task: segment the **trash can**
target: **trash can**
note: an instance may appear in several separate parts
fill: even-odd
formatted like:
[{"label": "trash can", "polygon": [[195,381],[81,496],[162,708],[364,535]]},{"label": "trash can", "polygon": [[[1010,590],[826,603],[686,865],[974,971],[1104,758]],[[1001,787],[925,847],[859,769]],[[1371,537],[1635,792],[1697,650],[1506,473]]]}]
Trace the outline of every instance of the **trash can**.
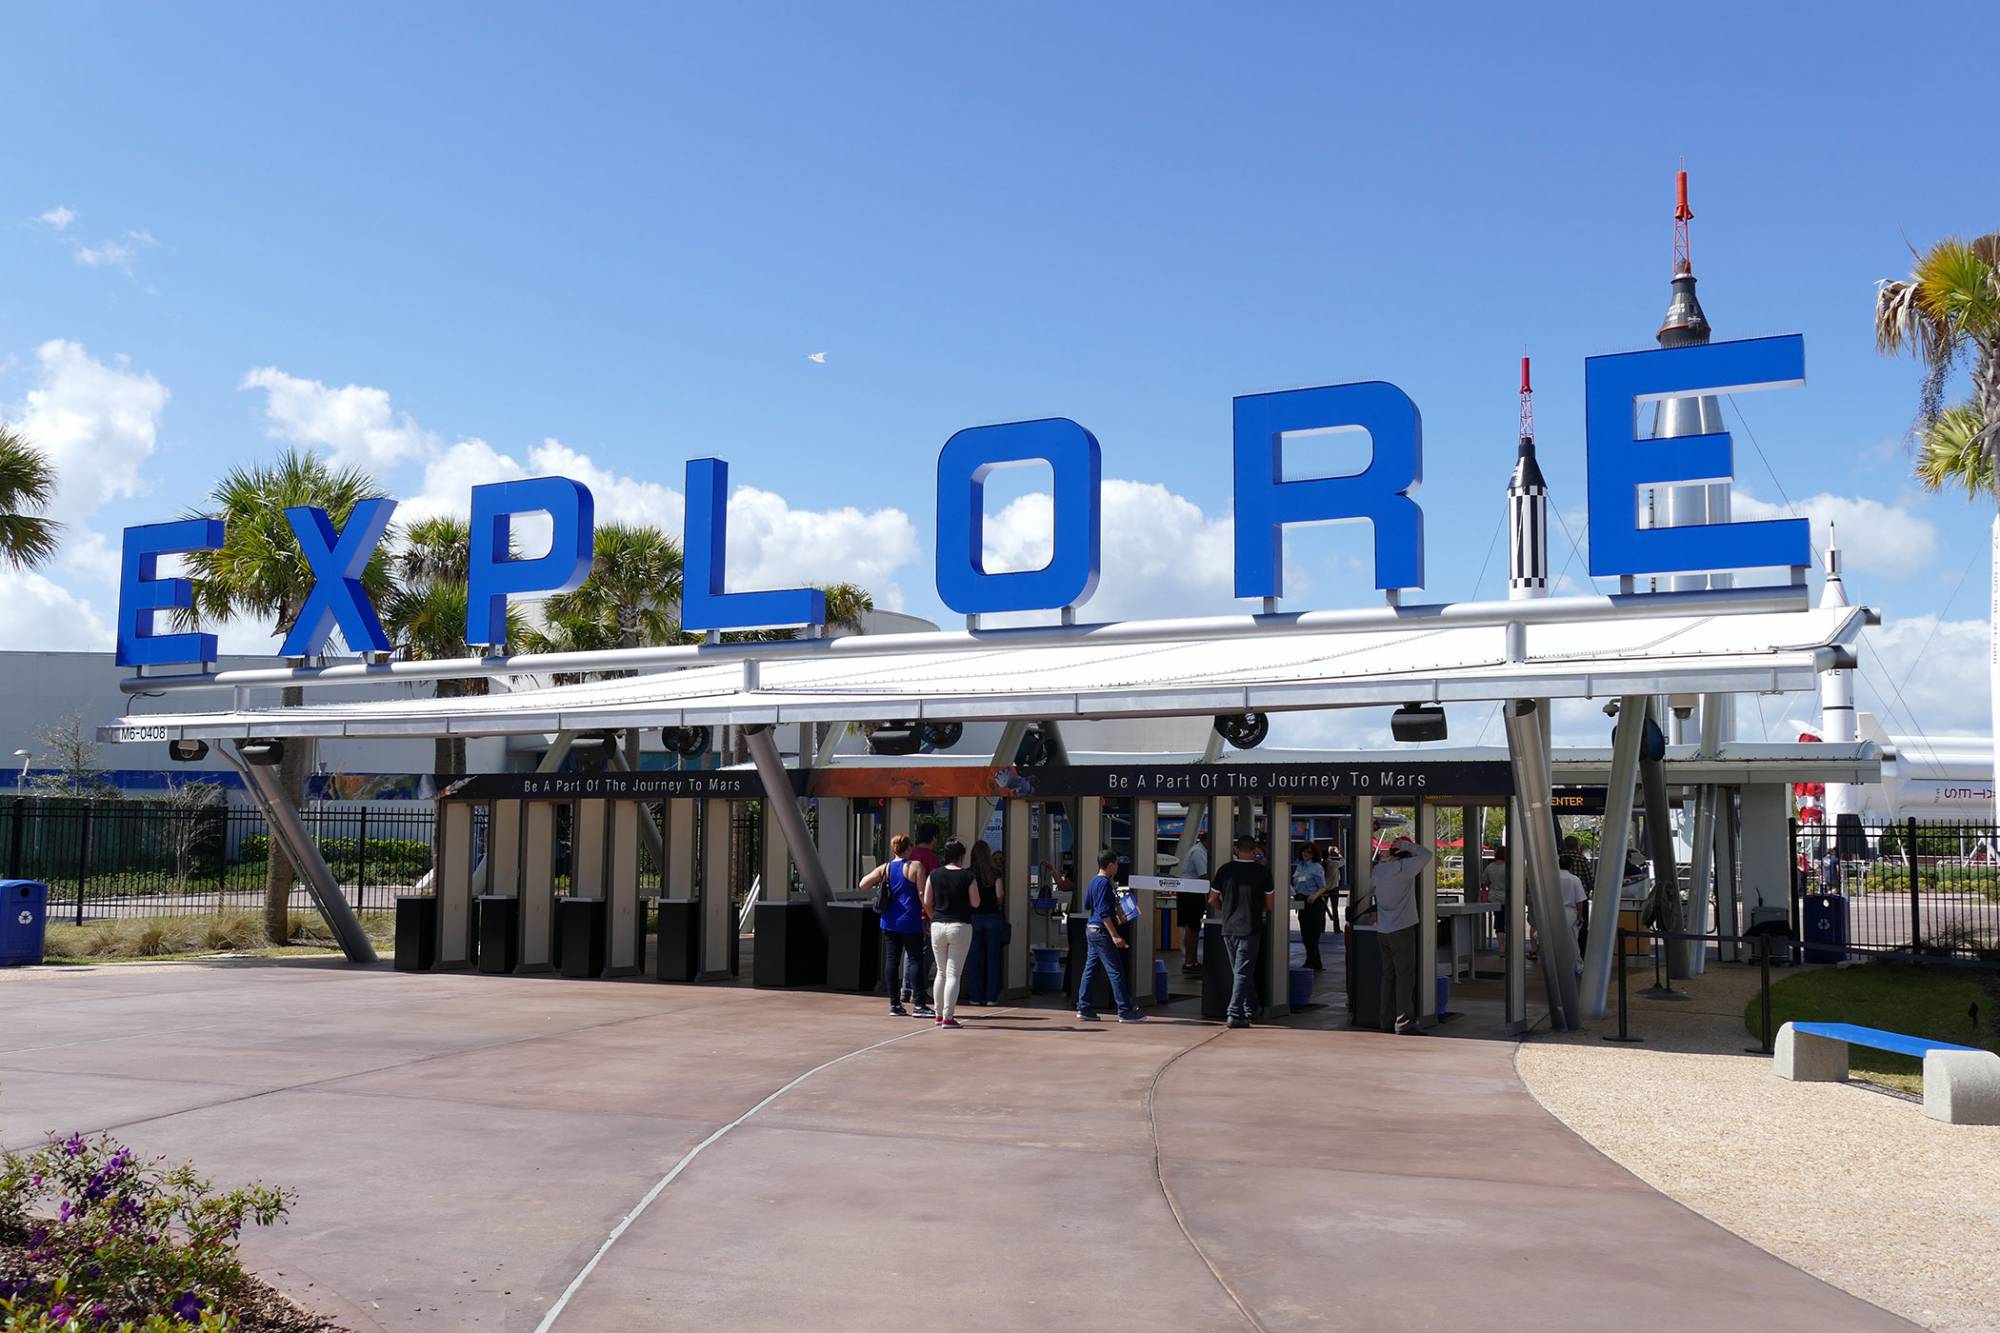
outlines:
[{"label": "trash can", "polygon": [[1803,942],[1804,960],[1808,963],[1837,963],[1848,959],[1848,901],[1845,896],[1837,894],[1814,894],[1804,898]]},{"label": "trash can", "polygon": [[823,984],[826,979],[828,952],[820,924],[811,901],[798,900],[779,902],[757,902],[754,912],[753,984],[760,987],[791,987]]},{"label": "trash can", "polygon": [[1063,952],[1055,948],[1036,946],[1031,949],[1033,964],[1030,981],[1031,991],[1036,994],[1052,994],[1064,990]]},{"label": "trash can", "polygon": [[1449,1003],[1451,980],[1450,975],[1441,975],[1436,978],[1436,1014],[1441,1017],[1449,1012]]},{"label": "trash can", "polygon": [[478,972],[493,975],[510,975],[519,967],[519,898],[503,895],[485,895],[478,898]]},{"label": "trash can", "polygon": [[560,951],[559,971],[562,976],[575,979],[594,978],[602,975],[606,966],[608,905],[605,899],[570,896],[556,901],[556,933]]},{"label": "trash can", "polygon": [[1294,1010],[1302,1008],[1312,1003],[1316,974],[1313,969],[1306,967],[1288,969],[1288,1005]]},{"label": "trash can", "polygon": [[1752,922],[1745,933],[1748,938],[1745,961],[1757,962],[1759,958],[1756,941],[1761,938],[1770,952],[1770,960],[1775,965],[1790,965],[1794,962],[1792,946],[1790,914],[1786,908],[1779,906],[1762,906],[1751,909]]},{"label": "trash can", "polygon": [[690,983],[698,980],[701,970],[701,928],[698,898],[661,898],[657,904],[656,947],[657,979],[662,982]]},{"label": "trash can", "polygon": [[417,896],[399,896],[396,901],[394,968],[401,971],[429,971],[436,965],[438,951],[437,900],[432,895]]},{"label": "trash can", "polygon": [[34,965],[43,962],[45,945],[47,886],[41,882],[26,880],[0,880],[0,902],[4,902],[4,916],[0,916],[0,966]]},{"label": "trash can", "polygon": [[1166,1005],[1170,998],[1169,971],[1165,959],[1155,958],[1154,963],[1154,1000],[1157,1005]]},{"label": "trash can", "polygon": [[868,902],[835,902],[828,905],[825,972],[826,983],[831,989],[865,994],[875,992],[880,973],[881,919]]}]

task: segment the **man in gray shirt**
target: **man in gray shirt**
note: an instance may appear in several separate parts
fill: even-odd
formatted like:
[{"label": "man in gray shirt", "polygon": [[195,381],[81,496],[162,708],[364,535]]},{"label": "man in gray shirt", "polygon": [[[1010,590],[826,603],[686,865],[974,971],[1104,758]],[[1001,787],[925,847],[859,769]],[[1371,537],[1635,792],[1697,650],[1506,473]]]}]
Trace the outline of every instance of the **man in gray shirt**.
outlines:
[{"label": "man in gray shirt", "polygon": [[1373,866],[1370,885],[1376,902],[1376,929],[1380,955],[1381,984],[1380,1019],[1383,1031],[1405,1034],[1418,1030],[1418,1005],[1417,1000],[1420,915],[1417,895],[1420,872],[1433,858],[1433,853],[1407,837],[1399,837]]}]

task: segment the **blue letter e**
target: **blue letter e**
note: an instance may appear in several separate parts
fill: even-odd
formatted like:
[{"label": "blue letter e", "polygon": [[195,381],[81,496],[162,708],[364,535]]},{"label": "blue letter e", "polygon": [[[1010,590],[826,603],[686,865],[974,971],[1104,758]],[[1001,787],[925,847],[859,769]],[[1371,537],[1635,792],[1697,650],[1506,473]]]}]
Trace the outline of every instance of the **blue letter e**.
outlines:
[{"label": "blue letter e", "polygon": [[[466,642],[473,646],[497,647],[506,643],[508,595],[521,593],[570,591],[582,584],[591,569],[594,535],[594,509],[591,494],[585,486],[568,478],[543,477],[474,486],[471,491],[470,556],[468,579]],[[552,521],[551,547],[545,555],[526,559],[512,558],[512,521],[519,516],[545,512]]]},{"label": "blue letter e", "polygon": [[221,520],[203,518],[129,527],[124,530],[115,664],[129,668],[193,662],[212,663],[217,658],[216,635],[204,633],[153,634],[155,613],[192,607],[194,585],[186,578],[157,578],[159,556],[221,548],[226,531]]},{"label": "blue letter e", "polygon": [[1639,402],[1794,385],[1804,382],[1803,340],[1797,334],[1586,358],[1585,369],[1590,573],[1596,577],[1807,565],[1811,561],[1809,524],[1805,518],[1640,529],[1638,525],[1639,487],[1727,480],[1733,475],[1733,445],[1728,432],[1638,440],[1635,422]]},{"label": "blue letter e", "polygon": [[[1072,420],[1057,418],[970,428],[956,432],[944,445],[938,461],[936,578],[940,599],[950,608],[965,615],[1072,608],[1088,599],[1099,580],[1101,544],[1101,450],[1093,434]],[[984,564],[984,481],[995,469],[1039,461],[1049,463],[1053,479],[1053,543],[1050,561],[1041,569],[988,573]]]},{"label": "blue letter e", "polygon": [[[1377,589],[1420,588],[1424,582],[1423,515],[1411,496],[1422,480],[1422,432],[1419,409],[1403,390],[1386,382],[1374,381],[1243,396],[1234,399],[1235,595],[1239,598],[1275,598],[1283,595],[1282,529],[1288,524],[1369,520],[1373,526]],[[1364,470],[1352,475],[1284,481],[1281,470],[1284,435],[1341,428],[1366,430],[1372,442],[1372,460]]]}]

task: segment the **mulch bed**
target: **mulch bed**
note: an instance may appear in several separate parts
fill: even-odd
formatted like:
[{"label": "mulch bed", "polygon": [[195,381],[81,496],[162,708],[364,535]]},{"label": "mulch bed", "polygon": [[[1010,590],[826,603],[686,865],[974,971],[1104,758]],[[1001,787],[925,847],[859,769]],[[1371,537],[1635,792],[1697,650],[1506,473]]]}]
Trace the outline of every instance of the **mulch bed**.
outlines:
[{"label": "mulch bed", "polygon": [[[349,1333],[345,1326],[307,1311],[274,1288],[250,1276],[226,1306],[240,1333]],[[25,1234],[0,1231],[0,1290],[10,1290],[20,1283],[46,1283],[52,1275],[28,1258],[31,1246]],[[116,1302],[107,1302],[111,1327],[125,1320],[141,1320],[154,1311],[133,1306],[122,1307]]]}]

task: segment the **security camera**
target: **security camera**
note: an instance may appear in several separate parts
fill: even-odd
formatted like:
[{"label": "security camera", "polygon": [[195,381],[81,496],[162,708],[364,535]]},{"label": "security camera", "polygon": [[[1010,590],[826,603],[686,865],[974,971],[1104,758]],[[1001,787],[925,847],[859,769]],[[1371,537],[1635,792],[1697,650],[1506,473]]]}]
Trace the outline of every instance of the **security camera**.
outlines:
[{"label": "security camera", "polygon": [[1620,701],[1616,699],[1610,699],[1603,705],[1602,712],[1608,718],[1618,718],[1620,710]]}]

